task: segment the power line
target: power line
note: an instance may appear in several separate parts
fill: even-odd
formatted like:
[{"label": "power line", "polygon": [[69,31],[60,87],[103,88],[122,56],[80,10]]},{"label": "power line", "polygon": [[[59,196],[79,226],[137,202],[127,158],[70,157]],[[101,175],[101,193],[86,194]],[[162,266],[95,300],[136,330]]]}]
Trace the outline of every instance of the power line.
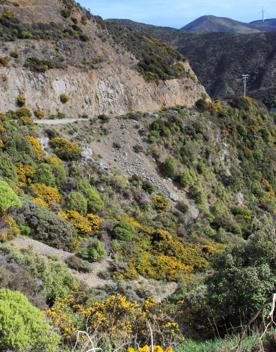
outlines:
[{"label": "power line", "polygon": [[262,9],[262,21],[264,24],[265,20],[265,11],[263,7]]},{"label": "power line", "polygon": [[248,96],[247,95],[247,83],[250,76],[249,74],[243,74],[242,77],[244,89],[244,97]]}]

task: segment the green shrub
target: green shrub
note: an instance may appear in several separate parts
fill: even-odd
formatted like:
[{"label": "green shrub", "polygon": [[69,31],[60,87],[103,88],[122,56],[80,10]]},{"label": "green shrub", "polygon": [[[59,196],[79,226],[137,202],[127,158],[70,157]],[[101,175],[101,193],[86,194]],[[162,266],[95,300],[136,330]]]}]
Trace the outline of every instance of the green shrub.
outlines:
[{"label": "green shrub", "polygon": [[84,273],[88,273],[92,271],[92,267],[91,264],[86,261],[83,260],[74,255],[66,259],[66,263],[68,266],[70,268],[79,272]]},{"label": "green shrub", "polygon": [[41,311],[34,307],[23,294],[5,289],[0,289],[0,321],[1,333],[0,344],[1,350],[9,350],[24,351],[31,350],[37,352],[43,351],[48,352],[58,351],[59,338],[57,334],[52,332],[48,323]]},{"label": "green shrub", "polygon": [[5,67],[8,66],[10,60],[8,56],[2,56],[4,57],[0,57],[0,64]]},{"label": "green shrub", "polygon": [[142,153],[143,151],[143,147],[140,145],[138,144],[134,146],[133,147],[134,152],[138,154],[138,153]]},{"label": "green shrub", "polygon": [[184,214],[186,214],[188,212],[189,208],[189,206],[185,203],[182,201],[181,201],[177,203],[176,208]]},{"label": "green shrub", "polygon": [[160,167],[161,172],[164,177],[168,177],[172,179],[173,179],[176,177],[177,173],[177,165],[175,160],[171,158],[167,158],[164,163],[161,164],[161,169]]},{"label": "green shrub", "polygon": [[18,52],[14,51],[13,51],[11,52],[10,53],[10,57],[15,58],[13,59],[17,59],[19,56]]},{"label": "green shrub", "polygon": [[24,39],[31,39],[33,37],[33,33],[30,31],[22,31],[20,34],[23,40]]},{"label": "green shrub", "polygon": [[74,210],[79,212],[80,214],[85,215],[87,212],[87,208],[88,204],[86,199],[81,193],[77,192],[71,192],[68,196],[66,203],[66,208],[70,210]]},{"label": "green shrub", "polygon": [[66,104],[70,99],[70,97],[65,94],[61,94],[60,96],[60,100],[62,104]]},{"label": "green shrub", "polygon": [[98,116],[98,118],[102,124],[108,123],[110,121],[110,117],[106,115],[102,114]]},{"label": "green shrub", "polygon": [[65,18],[69,18],[71,15],[71,10],[69,9],[62,9],[61,12],[61,16]]},{"label": "green shrub", "polygon": [[0,176],[9,180],[16,183],[18,182],[17,170],[13,163],[10,159],[8,155],[9,154],[1,154],[0,161]]},{"label": "green shrub", "polygon": [[46,302],[48,306],[52,306],[57,299],[62,298],[70,294],[74,291],[78,289],[79,285],[77,279],[71,275],[65,265],[56,262],[49,259],[46,260],[41,257],[37,255],[30,249],[25,250],[20,252],[12,249],[10,254],[13,262],[15,262],[30,273],[32,277],[39,281],[43,283],[43,287],[46,292]]},{"label": "green shrub", "polygon": [[80,257],[88,261],[93,262],[97,262],[102,260],[106,258],[107,254],[103,245],[99,240],[95,239],[92,239],[84,243],[78,254]]},{"label": "green shrub", "polygon": [[51,166],[52,172],[55,177],[55,182],[58,187],[59,187],[66,183],[67,181],[67,172],[63,163],[60,163],[56,164],[51,164]]},{"label": "green shrub", "polygon": [[192,169],[188,169],[184,171],[178,176],[178,181],[179,185],[185,188],[186,187],[188,187],[194,184],[198,177],[197,176],[196,172]]},{"label": "green shrub", "polygon": [[[3,16],[4,18],[9,20],[14,18],[14,14],[11,10],[7,9],[5,9],[2,14],[2,18]],[[3,1],[2,2],[3,4]]]},{"label": "green shrub", "polygon": [[136,237],[135,229],[132,225],[127,222],[123,220],[121,220],[115,227],[113,233],[114,231],[114,238],[118,240],[123,241],[129,242],[135,239]]},{"label": "green shrub", "polygon": [[5,181],[0,180],[0,212],[2,213],[8,211],[10,208],[21,207],[21,202],[16,194],[11,188]]},{"label": "green shrub", "polygon": [[35,173],[33,179],[34,183],[42,183],[48,186],[55,186],[56,182],[55,181],[55,177],[52,171],[52,169],[51,165],[44,163],[42,163],[36,168]]},{"label": "green shrub", "polygon": [[149,194],[151,194],[155,191],[155,187],[154,186],[151,182],[147,180],[143,180],[142,183],[142,189]]},{"label": "green shrub", "polygon": [[[49,69],[60,68],[64,68],[64,67],[61,61],[58,62],[53,59],[54,60],[41,60],[37,58],[33,57],[28,57],[30,58],[27,58],[23,66],[34,72],[39,72],[44,73],[48,71]],[[46,115],[45,114],[43,111],[39,111],[42,112],[42,115]]]},{"label": "green shrub", "polygon": [[189,196],[194,200],[196,204],[203,204],[204,200],[204,197],[202,189],[200,185],[198,184],[194,184],[196,185],[192,185],[189,189]]},{"label": "green shrub", "polygon": [[196,103],[195,105],[198,111],[202,113],[209,110],[209,106],[208,102],[204,99],[199,99]]},{"label": "green shrub", "polygon": [[80,146],[74,143],[72,143],[68,140],[62,137],[55,137],[50,140],[50,145],[53,149],[57,156],[66,161],[73,161],[77,160],[81,158],[81,150]]},{"label": "green shrub", "polygon": [[246,323],[265,303],[270,301],[272,296],[276,289],[276,256],[275,247],[276,235],[275,228],[270,226],[252,236],[247,241],[219,255],[215,263],[215,271],[208,281],[208,299],[211,306],[225,322],[233,326],[238,325],[242,322]]},{"label": "green shrub", "polygon": [[78,184],[78,188],[81,193],[83,193],[86,198],[88,202],[88,211],[95,212],[97,212],[103,209],[104,205],[104,203],[100,195],[96,189],[97,188],[92,187],[89,182],[88,180],[81,180]]},{"label": "green shrub", "polygon": [[23,95],[19,95],[17,98],[17,102],[18,106],[23,107],[26,103],[26,99]]},{"label": "green shrub", "polygon": [[43,119],[45,116],[45,112],[43,110],[39,109],[38,109],[34,111],[34,114],[37,119]]},{"label": "green shrub", "polygon": [[17,216],[19,225],[28,225],[31,229],[31,236],[35,239],[54,247],[59,248],[66,250],[71,250],[73,245],[74,237],[74,230],[72,226],[67,222],[63,220],[53,213],[46,208],[38,206],[34,203],[30,202],[25,202],[21,212]]},{"label": "green shrub", "polygon": [[32,145],[21,133],[17,131],[15,132],[13,131],[6,143],[5,146],[5,150],[12,162],[16,163],[21,162],[25,164],[32,164],[34,159],[36,158],[36,154],[34,149]]}]

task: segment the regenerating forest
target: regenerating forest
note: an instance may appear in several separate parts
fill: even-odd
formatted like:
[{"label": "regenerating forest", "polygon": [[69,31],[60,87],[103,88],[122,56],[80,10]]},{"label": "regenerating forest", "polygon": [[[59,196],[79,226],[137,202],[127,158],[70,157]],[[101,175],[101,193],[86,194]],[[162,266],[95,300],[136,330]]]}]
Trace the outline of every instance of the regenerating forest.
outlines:
[{"label": "regenerating forest", "polygon": [[[90,351],[155,352],[276,352],[275,294],[276,290],[276,233],[275,229],[276,199],[276,131],[275,126],[276,114],[268,111],[265,105],[247,96],[219,102],[210,99],[181,55],[155,39],[114,24],[107,25],[70,0],[51,0],[47,6],[38,0],[16,2],[0,1],[0,76],[3,84],[10,84],[13,99],[1,97],[0,132],[0,350],[8,352],[86,352]],[[48,105],[42,106],[39,94],[30,99],[28,91],[18,90],[19,81],[12,82],[12,71],[21,72],[39,91],[41,83],[69,72],[72,76],[93,71],[100,83],[102,71],[112,65],[117,73],[127,68],[129,74],[127,84],[138,75],[145,88],[141,95],[151,94],[161,108],[133,110],[131,103],[127,114],[118,110],[107,113],[114,85],[104,86],[102,114],[95,116],[82,112],[73,117],[69,112],[75,103],[69,80],[54,90],[58,103],[55,114]],[[180,81],[195,101],[171,106],[160,100],[166,85]],[[97,50],[81,62],[76,60],[75,52],[92,53],[94,43]],[[103,56],[114,52],[113,60]]]}]

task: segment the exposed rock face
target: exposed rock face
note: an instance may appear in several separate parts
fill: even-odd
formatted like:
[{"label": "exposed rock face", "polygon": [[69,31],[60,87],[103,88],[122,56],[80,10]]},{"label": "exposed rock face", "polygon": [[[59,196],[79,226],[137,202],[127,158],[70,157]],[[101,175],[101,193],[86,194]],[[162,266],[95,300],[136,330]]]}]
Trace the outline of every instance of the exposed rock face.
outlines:
[{"label": "exposed rock face", "polygon": [[[207,96],[205,90],[199,83],[195,75],[187,62],[183,61],[175,63],[182,66],[185,75],[168,80],[158,82],[146,80],[144,76],[137,68],[139,60],[122,45],[116,44],[107,30],[100,25],[96,18],[90,16],[82,9],[74,5],[69,12],[71,17],[65,18],[61,14],[63,10],[69,11],[65,1],[51,0],[45,6],[45,1],[35,0],[20,0],[15,8],[12,4],[0,5],[1,24],[7,36],[2,38],[2,44],[0,50],[0,57],[9,57],[8,64],[0,66],[0,111],[15,109],[18,95],[23,95],[26,99],[26,106],[32,110],[42,109],[47,115],[54,115],[59,112],[71,117],[84,115],[93,116],[101,114],[122,114],[131,111],[150,111],[159,110],[165,106],[183,105],[188,107],[193,106],[195,102],[203,96]],[[8,31],[15,26],[19,36],[10,41],[4,39],[14,35],[14,31]],[[60,101],[62,93],[68,97],[69,101],[65,104]],[[12,19],[5,18],[5,11],[12,13]],[[16,53],[16,58],[10,53]]]},{"label": "exposed rock face", "polygon": [[[7,68],[1,69],[1,75],[5,76],[6,81],[0,85],[0,111],[7,111],[15,108],[17,95],[24,95],[26,99],[26,105],[32,110],[41,109],[49,114],[64,113],[70,117],[85,114],[92,116],[103,114],[122,114],[132,111],[150,111],[159,110],[164,106],[184,105],[190,107],[198,100],[205,91],[203,87],[188,79],[164,81],[158,84],[151,82],[146,82],[141,75],[130,69],[122,71],[117,67],[109,65],[101,69],[85,71],[77,68],[68,68],[64,70],[55,69],[44,73],[35,73],[19,68]],[[66,94],[70,99],[65,105],[60,102],[60,94]]]}]

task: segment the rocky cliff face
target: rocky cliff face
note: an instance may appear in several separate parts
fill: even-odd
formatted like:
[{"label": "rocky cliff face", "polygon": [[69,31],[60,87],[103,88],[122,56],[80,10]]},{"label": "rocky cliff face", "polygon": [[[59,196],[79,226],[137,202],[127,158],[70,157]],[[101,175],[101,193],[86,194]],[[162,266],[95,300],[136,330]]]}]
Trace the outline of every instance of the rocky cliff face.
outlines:
[{"label": "rocky cliff face", "polygon": [[[201,96],[204,91],[202,87],[189,79],[173,80],[162,82],[158,84],[146,82],[142,76],[129,69],[122,71],[117,67],[107,65],[102,69],[95,71],[94,70],[84,71],[77,68],[71,68],[63,70],[54,69],[46,73],[35,73],[19,68],[6,68],[1,70],[1,74],[5,76],[5,82],[1,85],[0,90],[1,99],[0,106],[1,111],[6,111],[15,108],[17,96],[24,95],[28,108],[33,110],[40,109],[49,114],[56,114],[60,112],[72,117],[78,115],[121,114],[131,111],[150,111],[159,110],[164,106],[174,106],[179,105],[192,106]],[[64,104],[60,102],[60,95],[65,94],[69,97],[68,103]]]},{"label": "rocky cliff face", "polygon": [[[168,57],[161,68],[150,64],[143,70],[147,58],[137,56],[136,52],[143,53],[146,47],[136,48],[132,52],[125,43],[115,42],[110,32],[99,19],[94,17],[70,1],[51,0],[46,2],[38,0],[20,0],[16,6],[8,2],[0,6],[1,45],[0,54],[0,93],[1,97],[0,110],[5,111],[15,108],[18,96],[24,96],[28,108],[35,111],[39,109],[49,115],[64,114],[71,117],[82,115],[94,116],[100,114],[121,114],[131,111],[149,111],[158,110],[163,107],[178,105],[191,106],[206,93],[187,62],[169,49],[156,42],[150,42],[148,38],[142,38],[158,66],[158,58]],[[166,72],[161,76],[167,79],[158,79],[159,70]],[[66,96],[67,103],[61,102],[61,96]]]}]

